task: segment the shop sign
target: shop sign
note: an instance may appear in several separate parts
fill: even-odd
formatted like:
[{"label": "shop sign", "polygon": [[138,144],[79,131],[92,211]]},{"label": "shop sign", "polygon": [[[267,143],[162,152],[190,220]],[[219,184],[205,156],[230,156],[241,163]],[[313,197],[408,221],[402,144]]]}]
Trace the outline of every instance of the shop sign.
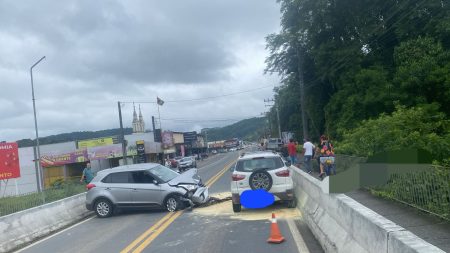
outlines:
[{"label": "shop sign", "polygon": [[88,157],[86,148],[81,150],[77,150],[73,152],[63,153],[60,154],[42,155],[40,160],[43,167],[47,167],[60,166],[67,164],[84,162],[88,161]]},{"label": "shop sign", "polygon": [[162,134],[162,139],[163,147],[164,149],[168,149],[168,148],[173,146],[174,145],[173,136],[173,132],[165,131]]},{"label": "shop sign", "polygon": [[137,153],[137,157],[138,163],[146,163],[145,146],[145,144],[143,140],[139,140],[141,141],[136,141]]},{"label": "shop sign", "polygon": [[83,149],[91,147],[106,146],[119,143],[118,142],[118,140],[117,136],[112,136],[114,137],[106,137],[102,138],[90,139],[86,140],[78,141],[78,149]]},{"label": "shop sign", "polygon": [[122,157],[122,145],[120,144],[112,144],[114,145],[103,146],[93,147],[89,147],[87,150],[89,160],[96,160],[114,158]]},{"label": "shop sign", "polygon": [[0,143],[0,180],[3,180],[13,178],[19,178],[20,176],[20,167],[19,162],[18,147],[17,143],[13,142],[11,143]]}]

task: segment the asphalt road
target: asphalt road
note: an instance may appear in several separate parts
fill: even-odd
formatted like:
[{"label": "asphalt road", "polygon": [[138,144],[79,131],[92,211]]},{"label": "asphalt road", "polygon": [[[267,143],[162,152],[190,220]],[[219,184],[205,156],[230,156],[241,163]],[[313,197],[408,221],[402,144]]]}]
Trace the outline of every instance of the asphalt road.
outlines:
[{"label": "asphalt road", "polygon": [[[305,228],[299,229],[307,234],[306,241],[295,231],[300,221],[301,215],[296,213],[296,209],[288,209],[281,205],[276,205],[266,210],[243,210],[240,214],[234,214],[231,210],[231,201],[189,211],[179,211],[175,213],[169,213],[165,211],[151,211],[121,212],[109,218],[101,219],[94,216],[83,221],[71,227],[35,243],[19,252],[46,252],[150,252],[154,253],[161,252],[167,253],[176,252],[216,252],[220,253],[259,252],[283,252],[296,253],[305,243],[310,252],[323,252],[315,240]],[[199,173],[204,183],[210,186],[210,194],[218,194],[222,196],[229,196],[230,186],[230,173],[229,168],[238,157],[238,151],[224,154],[218,154],[198,163]],[[281,244],[270,244],[265,241],[269,238],[271,212],[285,214],[287,219],[278,219],[278,225],[286,241]]]}]

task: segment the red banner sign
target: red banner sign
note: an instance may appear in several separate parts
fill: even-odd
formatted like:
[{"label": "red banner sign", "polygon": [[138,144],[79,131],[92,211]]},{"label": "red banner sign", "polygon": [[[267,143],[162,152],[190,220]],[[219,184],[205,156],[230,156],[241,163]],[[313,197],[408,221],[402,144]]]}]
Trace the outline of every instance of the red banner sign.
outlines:
[{"label": "red banner sign", "polygon": [[18,147],[17,143],[13,142],[14,143],[0,143],[0,180],[3,180],[12,178],[16,178],[20,177],[20,167],[19,162]]}]

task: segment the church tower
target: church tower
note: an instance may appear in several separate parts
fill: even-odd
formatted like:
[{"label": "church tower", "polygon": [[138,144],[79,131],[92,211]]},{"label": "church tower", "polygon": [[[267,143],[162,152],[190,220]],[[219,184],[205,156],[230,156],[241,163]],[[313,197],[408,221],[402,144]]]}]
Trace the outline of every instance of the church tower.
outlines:
[{"label": "church tower", "polygon": [[140,104],[139,107],[139,121],[138,119],[139,125],[139,129],[141,133],[144,133],[145,131],[145,123],[143,119],[143,117],[141,111]]},{"label": "church tower", "polygon": [[145,122],[144,122],[140,107],[140,104],[139,107],[139,119],[136,112],[134,102],[133,104],[133,122],[132,120],[133,133],[144,133],[145,131]]},{"label": "church tower", "polygon": [[133,133],[137,133],[139,131],[138,126],[139,128],[139,123],[138,121],[137,114],[136,112],[134,102],[133,105],[133,119],[132,123]]}]

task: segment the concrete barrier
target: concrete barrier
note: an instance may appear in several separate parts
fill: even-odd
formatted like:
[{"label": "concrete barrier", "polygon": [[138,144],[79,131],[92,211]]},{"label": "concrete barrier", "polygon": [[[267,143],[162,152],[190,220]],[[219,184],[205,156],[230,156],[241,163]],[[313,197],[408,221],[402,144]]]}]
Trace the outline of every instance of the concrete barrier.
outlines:
[{"label": "concrete barrier", "polygon": [[312,232],[323,248],[325,252],[360,253],[384,253],[411,252],[424,253],[445,252],[419,238],[405,229],[364,206],[344,194],[329,194],[329,176],[321,181],[293,166],[293,179],[296,185],[296,195],[298,202],[298,207],[302,213],[305,220]]},{"label": "concrete barrier", "polygon": [[1,237],[0,242],[0,252],[7,252],[24,245],[37,239],[76,222],[93,213],[85,209],[85,193],[77,195],[54,202],[1,217],[0,218],[0,233]]}]

